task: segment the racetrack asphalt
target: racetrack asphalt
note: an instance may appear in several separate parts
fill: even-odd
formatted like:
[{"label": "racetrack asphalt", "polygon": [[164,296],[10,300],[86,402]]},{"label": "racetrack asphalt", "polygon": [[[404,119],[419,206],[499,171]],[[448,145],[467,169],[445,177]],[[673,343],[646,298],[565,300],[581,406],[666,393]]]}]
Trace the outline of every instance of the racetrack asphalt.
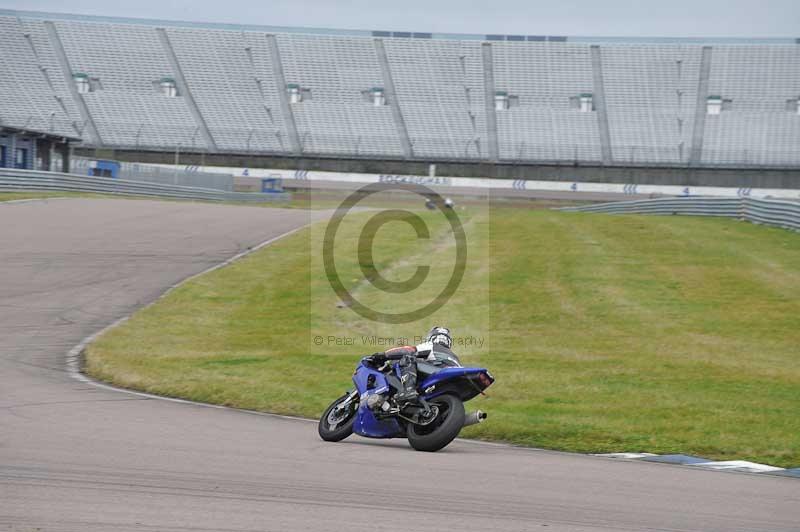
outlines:
[{"label": "racetrack asphalt", "polygon": [[354,436],[336,445],[320,441],[311,422],[153,399],[97,387],[74,379],[66,369],[66,353],[83,339],[158,297],[168,287],[259,243],[303,225],[322,213],[189,203],[128,200],[68,199],[0,205],[0,530],[27,531],[339,531],[378,528],[382,530],[631,531],[775,531],[800,529],[800,482],[790,478],[715,471],[460,441],[434,454],[413,452],[403,440],[375,441]]}]

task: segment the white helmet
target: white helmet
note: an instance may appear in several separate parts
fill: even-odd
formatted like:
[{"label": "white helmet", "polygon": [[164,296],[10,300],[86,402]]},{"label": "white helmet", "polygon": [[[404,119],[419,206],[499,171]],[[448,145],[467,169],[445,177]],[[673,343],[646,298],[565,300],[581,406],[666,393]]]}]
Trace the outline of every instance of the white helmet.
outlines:
[{"label": "white helmet", "polygon": [[434,326],[429,332],[426,340],[432,344],[438,344],[450,349],[452,345],[452,339],[450,335],[450,330],[445,327]]}]

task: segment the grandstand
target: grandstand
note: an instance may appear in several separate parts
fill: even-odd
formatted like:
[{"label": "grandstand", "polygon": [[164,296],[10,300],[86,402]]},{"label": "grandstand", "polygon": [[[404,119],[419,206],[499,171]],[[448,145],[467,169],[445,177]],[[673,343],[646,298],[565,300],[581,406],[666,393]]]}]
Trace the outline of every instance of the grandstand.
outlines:
[{"label": "grandstand", "polygon": [[7,74],[1,79],[0,124],[82,139],[83,147],[172,152],[176,151],[271,156],[398,160],[695,167],[800,167],[800,39],[664,39],[497,35],[460,35],[373,31],[319,30],[141,20],[0,10],[0,63]]}]

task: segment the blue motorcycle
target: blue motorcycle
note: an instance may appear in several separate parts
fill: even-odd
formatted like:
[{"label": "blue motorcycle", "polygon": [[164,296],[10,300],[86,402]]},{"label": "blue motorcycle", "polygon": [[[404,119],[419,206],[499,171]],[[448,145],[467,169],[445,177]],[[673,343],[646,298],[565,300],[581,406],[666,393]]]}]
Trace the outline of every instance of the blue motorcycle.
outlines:
[{"label": "blue motorcycle", "polygon": [[321,416],[318,428],[320,437],[326,441],[341,441],[353,433],[370,438],[387,438],[406,437],[413,448],[420,451],[434,452],[443,448],[456,438],[463,427],[482,422],[488,415],[480,410],[466,415],[463,403],[479,395],[495,381],[486,368],[463,367],[457,356],[449,350],[439,345],[423,344],[417,347],[418,351],[431,352],[417,363],[417,389],[419,396],[418,400],[400,406],[393,397],[402,388],[399,365],[388,360],[379,366],[369,357],[362,358],[352,378],[356,388],[333,402]]}]

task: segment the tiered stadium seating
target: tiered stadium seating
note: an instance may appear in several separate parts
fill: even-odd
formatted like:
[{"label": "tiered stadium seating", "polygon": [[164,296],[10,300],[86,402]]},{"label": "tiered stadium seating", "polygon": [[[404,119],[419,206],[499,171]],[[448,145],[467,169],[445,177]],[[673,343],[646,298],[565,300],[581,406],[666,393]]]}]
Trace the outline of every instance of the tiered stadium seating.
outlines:
[{"label": "tiered stadium seating", "polygon": [[[82,136],[86,145],[165,150],[213,150],[236,153],[303,154],[349,157],[486,160],[492,157],[490,119],[494,114],[499,161],[627,164],[800,166],[800,119],[795,106],[800,93],[800,43],[751,41],[602,39],[507,36],[466,36],[373,32],[319,31],[51,15],[0,10],[0,65],[7,74],[0,79],[0,124]],[[691,158],[703,45],[711,47],[708,93],[727,100],[720,115],[706,115],[701,93],[702,151],[699,158]],[[161,78],[181,79],[181,71],[189,92],[168,98],[157,89]],[[84,73],[95,79],[93,91],[75,98],[69,84],[74,73]],[[598,105],[602,91],[606,106],[585,113],[575,106],[578,95],[593,94]],[[494,102],[486,102],[487,90],[509,94],[510,108],[492,111]],[[372,88],[385,88],[388,105],[374,106],[368,95]],[[82,101],[96,125],[101,142],[87,134]],[[289,104],[285,84],[299,87],[304,101]],[[486,85],[484,50],[490,50],[494,85]],[[71,71],[64,73],[58,51],[60,40]],[[605,130],[602,109],[607,117],[608,146],[601,145]],[[48,34],[48,20],[54,24],[58,39]],[[387,67],[397,93],[390,94]],[[601,70],[603,86],[594,86]],[[181,67],[173,72],[172,55]]]},{"label": "tiered stadium seating", "polygon": [[250,34],[228,31],[212,31],[200,29],[168,28],[167,33],[193,95],[219,150],[228,151],[252,151],[283,152],[289,149],[286,131],[280,109],[280,102],[271,67],[270,54],[263,34]]},{"label": "tiered stadium seating", "polygon": [[688,163],[691,146],[700,67],[700,51],[698,46],[672,45],[621,45],[617,46],[605,46],[601,48],[604,82],[613,157],[618,161],[637,163]]},{"label": "tiered stadium seating", "polygon": [[[60,69],[54,69],[53,57],[48,48],[37,46],[41,41],[41,35],[36,35],[36,44],[33,48],[25,36],[26,31],[17,17],[0,16],[0,90],[0,125],[9,125],[76,137],[78,133],[72,120],[77,116],[75,105],[70,96]],[[48,79],[52,82],[55,90],[50,86]]]},{"label": "tiered stadium seating", "polygon": [[284,34],[277,36],[287,84],[295,84],[310,91],[305,100],[292,106],[299,134],[305,150],[321,153],[352,153],[358,155],[379,155],[398,156],[402,154],[398,133],[394,124],[390,107],[386,105],[375,107],[364,94],[373,88],[383,88],[384,84],[374,45],[370,39],[356,39],[345,37]]},{"label": "tiered stadium seating", "polygon": [[104,143],[118,146],[160,147],[190,146],[194,143],[199,146],[203,143],[195,134],[195,126],[183,98],[166,98],[157,92],[156,85],[162,77],[172,77],[172,71],[153,28],[129,25],[84,23],[78,22],[56,21],[55,25],[73,71],[83,73],[98,79],[103,89],[85,94],[84,98]]},{"label": "tiered stadium seating", "polygon": [[731,100],[729,108],[718,115],[706,117],[703,162],[710,163],[764,165],[800,164],[800,116],[785,109],[787,100],[800,97],[800,44],[785,46],[736,46],[714,47],[712,54],[709,93]]},{"label": "tiered stadium seating", "polygon": [[570,106],[570,98],[580,94],[593,92],[592,68],[588,46],[563,43],[538,42],[492,43],[496,89],[519,98],[519,105],[497,112],[500,158],[515,160],[568,160],[597,161],[601,159],[600,141],[596,113],[583,113]]},{"label": "tiered stadium seating", "polygon": [[487,157],[483,72],[480,43],[472,41],[405,39],[385,39],[385,46],[399,102],[412,146],[414,155],[458,159]]}]

